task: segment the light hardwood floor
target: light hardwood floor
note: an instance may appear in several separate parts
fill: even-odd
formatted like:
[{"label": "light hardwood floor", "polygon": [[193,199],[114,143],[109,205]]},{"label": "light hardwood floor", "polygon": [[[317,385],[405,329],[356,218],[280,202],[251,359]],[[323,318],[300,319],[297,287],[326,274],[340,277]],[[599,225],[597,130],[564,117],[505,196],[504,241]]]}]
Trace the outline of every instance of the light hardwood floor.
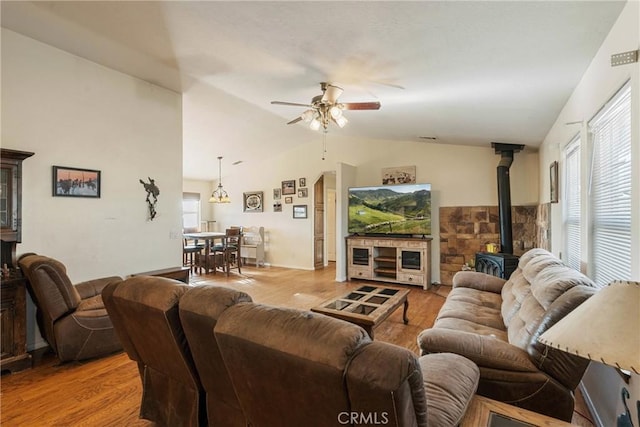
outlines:
[{"label": "light hardwood floor", "polygon": [[[89,361],[61,364],[50,353],[38,359],[34,369],[3,376],[0,381],[0,423],[3,427],[20,426],[149,426],[154,424],[138,418],[138,414],[141,392],[141,383],[136,366],[124,353]],[[221,273],[192,277],[192,285],[215,284],[232,287],[247,293],[258,303],[308,309],[325,300],[367,283],[356,281],[341,283],[334,281],[335,269],[331,266],[322,270],[308,271],[269,267],[265,268],[243,267],[243,275],[231,274],[228,278]],[[402,320],[402,309],[398,309],[375,330],[376,340],[384,341],[408,348],[418,354],[416,338],[421,330],[431,326],[449,290],[445,285],[427,292],[418,287],[410,287],[408,316],[409,324],[405,325]],[[579,419],[574,418],[576,425],[593,426],[588,418]],[[588,414],[586,408],[577,408],[578,412]]]}]

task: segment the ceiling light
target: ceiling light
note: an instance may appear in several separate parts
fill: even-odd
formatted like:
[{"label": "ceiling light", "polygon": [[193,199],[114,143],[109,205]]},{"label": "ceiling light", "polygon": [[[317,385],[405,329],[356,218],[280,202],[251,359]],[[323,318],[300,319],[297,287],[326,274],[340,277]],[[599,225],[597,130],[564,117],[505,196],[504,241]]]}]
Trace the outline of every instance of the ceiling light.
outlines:
[{"label": "ceiling light", "polygon": [[319,118],[315,118],[310,122],[309,127],[313,130],[319,130],[321,126],[321,124],[320,120],[317,119]]},{"label": "ceiling light", "polygon": [[337,105],[334,105],[329,108],[329,112],[331,116],[333,119],[337,119],[341,117],[343,113],[341,108]]},{"label": "ceiling light", "polygon": [[348,122],[348,121],[344,116],[340,116],[336,118],[334,118],[334,122],[341,128],[343,128]]},{"label": "ceiling light", "polygon": [[221,180],[221,161],[223,157],[219,156],[218,158],[219,162],[219,181],[217,189],[213,191],[209,200],[210,203],[230,203],[230,199],[227,193],[223,188]]},{"label": "ceiling light", "polygon": [[311,109],[307,109],[301,116],[301,117],[304,121],[305,122],[310,122],[313,118],[315,111]]}]

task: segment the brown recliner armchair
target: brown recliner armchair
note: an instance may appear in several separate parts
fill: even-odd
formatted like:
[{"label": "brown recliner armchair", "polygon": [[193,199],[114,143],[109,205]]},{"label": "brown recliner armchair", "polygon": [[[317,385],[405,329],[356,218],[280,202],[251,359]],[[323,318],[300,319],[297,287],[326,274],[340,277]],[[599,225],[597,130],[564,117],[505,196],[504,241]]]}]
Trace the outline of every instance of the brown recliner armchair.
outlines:
[{"label": "brown recliner armchair", "polygon": [[28,280],[28,289],[37,309],[36,317],[41,334],[62,362],[87,359],[101,356],[121,350],[122,348],[103,303],[101,295],[102,289],[109,284],[122,282],[122,278],[116,276],[97,279],[73,285],[67,275],[65,266],[57,260],[45,256],[29,253],[19,257],[18,264]]},{"label": "brown recliner armchair", "polygon": [[316,313],[249,303],[239,303],[228,308],[221,314],[214,329],[217,342],[248,424],[254,426],[313,426],[346,425],[433,426],[454,426],[459,423],[476,388],[479,374],[476,365],[463,357],[451,354],[428,355],[419,359],[409,350],[382,342],[372,342],[362,327]]},{"label": "brown recliner armchair", "polygon": [[166,278],[147,276],[135,276],[118,283],[113,283],[105,287],[102,295],[117,332],[129,357],[138,363],[143,389],[140,411],[140,417],[154,422],[160,426],[194,426],[206,425],[205,395],[180,321],[178,307],[180,299],[190,288],[187,284]]},{"label": "brown recliner armchair", "polygon": [[179,304],[179,312],[182,325],[187,338],[200,379],[206,395],[207,420],[209,426],[232,426],[243,427],[247,425],[246,419],[241,409],[228,373],[224,363],[213,331],[219,317],[227,308],[241,302],[252,302],[251,297],[245,293],[222,287],[210,285],[203,285],[192,288],[181,297]]}]

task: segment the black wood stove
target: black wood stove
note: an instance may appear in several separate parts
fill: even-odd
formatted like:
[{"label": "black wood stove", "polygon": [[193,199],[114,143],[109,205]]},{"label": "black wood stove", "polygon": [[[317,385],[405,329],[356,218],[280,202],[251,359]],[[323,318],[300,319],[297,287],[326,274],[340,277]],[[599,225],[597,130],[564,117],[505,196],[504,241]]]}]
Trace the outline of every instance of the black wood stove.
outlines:
[{"label": "black wood stove", "polygon": [[513,254],[513,244],[512,225],[509,169],[513,161],[514,153],[521,151],[525,145],[511,144],[507,144],[492,142],[492,146],[495,150],[496,154],[500,154],[501,158],[497,168],[498,199],[499,205],[500,253],[480,252],[476,253],[475,262],[476,271],[482,272],[503,278],[508,279],[517,266],[518,262],[518,257]]}]

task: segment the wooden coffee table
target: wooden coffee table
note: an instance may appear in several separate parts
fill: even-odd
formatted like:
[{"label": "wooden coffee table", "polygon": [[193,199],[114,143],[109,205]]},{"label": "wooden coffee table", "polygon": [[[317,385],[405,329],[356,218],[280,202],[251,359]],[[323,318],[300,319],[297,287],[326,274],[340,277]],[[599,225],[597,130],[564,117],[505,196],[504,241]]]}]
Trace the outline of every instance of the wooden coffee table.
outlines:
[{"label": "wooden coffee table", "polygon": [[404,324],[408,323],[407,315],[409,290],[403,289],[379,286],[364,285],[337,298],[330,299],[311,309],[311,311],[348,321],[364,328],[373,340],[373,329],[389,316],[393,312],[402,305],[404,305],[403,318]]},{"label": "wooden coffee table", "polygon": [[514,427],[535,427],[539,426],[552,427],[568,427],[572,424],[540,414],[502,402],[496,401],[483,396],[475,395],[471,401],[466,413],[459,427],[491,427],[495,426]]}]

